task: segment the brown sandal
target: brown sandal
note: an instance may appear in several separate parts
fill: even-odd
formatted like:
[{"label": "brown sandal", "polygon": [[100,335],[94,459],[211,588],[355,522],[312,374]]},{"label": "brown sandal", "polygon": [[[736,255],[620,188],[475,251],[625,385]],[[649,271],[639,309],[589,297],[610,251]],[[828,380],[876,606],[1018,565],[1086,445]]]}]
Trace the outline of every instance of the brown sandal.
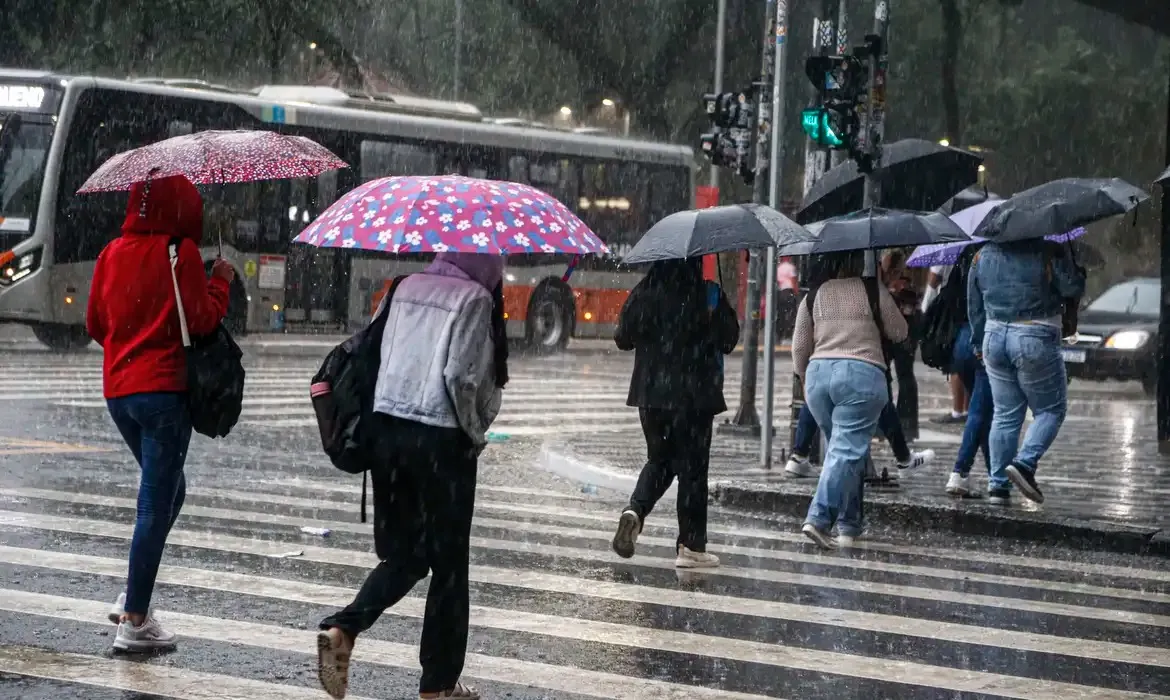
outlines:
[{"label": "brown sandal", "polygon": [[337,700],[342,700],[346,695],[348,684],[348,675],[352,646],[346,650],[344,633],[339,629],[335,629],[320,631],[317,637],[318,661],[318,674],[320,682],[323,688],[329,695]]},{"label": "brown sandal", "polygon": [[420,693],[420,700],[480,700],[481,696],[477,690],[458,681],[454,688],[436,693]]}]

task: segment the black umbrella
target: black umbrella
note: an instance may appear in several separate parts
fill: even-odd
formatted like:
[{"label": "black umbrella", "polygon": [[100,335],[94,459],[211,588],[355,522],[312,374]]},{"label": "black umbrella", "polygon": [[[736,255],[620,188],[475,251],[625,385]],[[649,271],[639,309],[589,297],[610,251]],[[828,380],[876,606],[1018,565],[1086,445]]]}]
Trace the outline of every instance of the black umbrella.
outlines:
[{"label": "black umbrella", "polygon": [[958,193],[937,210],[948,217],[985,201],[1003,199],[998,195],[990,191],[984,186],[971,186]]},{"label": "black umbrella", "polygon": [[[881,184],[881,206],[893,209],[935,211],[959,192],[978,181],[978,168],[984,158],[977,154],[919,139],[906,139],[888,144],[883,148],[882,165],[876,173]],[[794,217],[799,223],[808,223],[859,210],[863,207],[864,176],[851,160],[828,171],[810,189],[804,199],[802,208]]]},{"label": "black umbrella", "polygon": [[662,219],[646,232],[622,262],[629,264],[645,263],[661,260],[687,258],[722,252],[778,246],[812,239],[809,231],[774,209],[765,205],[741,204],[677,212]]},{"label": "black umbrella", "polygon": [[1170,168],[1166,168],[1168,169],[1165,171],[1154,180],[1154,184],[1163,184],[1170,183]]},{"label": "black umbrella", "polygon": [[971,238],[945,215],[935,212],[920,212],[874,208],[836,217],[809,225],[808,229],[817,236],[815,240],[796,243],[780,248],[779,255],[803,255],[862,250],[870,250],[967,241]]},{"label": "black umbrella", "polygon": [[1127,213],[1149,197],[1148,193],[1119,178],[1103,179],[1068,178],[1053,181],[1021,192],[1006,200],[990,212],[972,235],[998,242],[1008,242],[1037,239],[1059,234],[1111,217]]}]

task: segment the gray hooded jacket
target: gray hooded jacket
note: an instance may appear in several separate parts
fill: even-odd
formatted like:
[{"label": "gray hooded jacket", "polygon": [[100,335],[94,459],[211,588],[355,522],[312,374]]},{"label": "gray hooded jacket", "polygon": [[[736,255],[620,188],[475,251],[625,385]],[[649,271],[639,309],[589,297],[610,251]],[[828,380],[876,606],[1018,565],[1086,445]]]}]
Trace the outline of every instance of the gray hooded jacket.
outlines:
[{"label": "gray hooded jacket", "polygon": [[381,360],[374,398],[374,410],[380,413],[433,426],[462,429],[480,449],[486,444],[486,433],[500,410],[502,392],[495,384],[491,328],[492,290],[502,277],[503,261],[499,257],[470,254],[440,254],[424,272],[407,277],[397,288],[389,310],[381,347]]}]

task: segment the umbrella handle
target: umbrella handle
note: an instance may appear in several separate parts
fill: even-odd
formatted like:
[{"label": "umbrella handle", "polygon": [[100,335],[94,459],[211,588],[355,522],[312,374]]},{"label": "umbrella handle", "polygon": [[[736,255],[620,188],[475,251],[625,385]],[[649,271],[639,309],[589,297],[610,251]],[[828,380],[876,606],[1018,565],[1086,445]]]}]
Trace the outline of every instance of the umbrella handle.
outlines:
[{"label": "umbrella handle", "polygon": [[581,259],[582,255],[578,254],[573,256],[562,278],[562,282],[568,282],[571,276]]}]

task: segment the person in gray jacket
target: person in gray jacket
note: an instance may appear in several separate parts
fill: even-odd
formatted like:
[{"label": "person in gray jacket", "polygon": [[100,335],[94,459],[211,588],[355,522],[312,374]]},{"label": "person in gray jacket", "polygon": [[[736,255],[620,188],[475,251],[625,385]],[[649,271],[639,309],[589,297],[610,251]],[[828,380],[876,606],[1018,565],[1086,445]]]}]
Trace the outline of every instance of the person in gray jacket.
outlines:
[{"label": "person in gray jacket", "polygon": [[473,511],[478,457],[487,443],[486,433],[501,407],[501,391],[507,382],[507,342],[504,326],[502,291],[503,258],[489,255],[441,253],[425,271],[402,280],[391,301],[381,346],[381,362],[374,395],[374,418],[378,423],[373,446],[378,466],[370,470],[374,493],[374,535],[379,564],[372,570],[351,605],[321,622],[318,642],[320,683],[335,698],[343,698],[347,689],[349,660],[355,639],[430,573],[431,579],[422,629],[420,698],[478,699],[478,692],[460,682],[468,638],[470,529]]}]

